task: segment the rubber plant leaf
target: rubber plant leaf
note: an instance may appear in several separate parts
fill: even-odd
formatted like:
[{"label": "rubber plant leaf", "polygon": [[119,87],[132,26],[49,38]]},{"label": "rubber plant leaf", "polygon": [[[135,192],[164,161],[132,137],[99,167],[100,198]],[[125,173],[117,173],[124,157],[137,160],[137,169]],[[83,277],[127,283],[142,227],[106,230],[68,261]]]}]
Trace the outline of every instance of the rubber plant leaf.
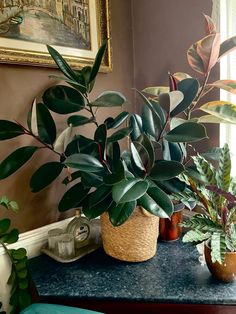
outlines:
[{"label": "rubber plant leaf", "polygon": [[163,93],[168,93],[170,91],[169,87],[163,86],[157,86],[153,87],[148,87],[142,90],[142,92],[143,92],[152,96],[158,96]]},{"label": "rubber plant leaf", "polygon": [[151,159],[149,154],[147,150],[143,144],[142,146],[142,143],[138,141],[134,141],[133,144],[141,159],[142,163],[143,167],[144,166],[146,174],[148,174],[151,170],[153,166],[154,161]]},{"label": "rubber plant leaf", "polygon": [[65,81],[66,82],[73,87],[78,90],[83,94],[87,92],[87,90],[85,86],[79,83],[72,80],[68,79],[67,78],[55,75],[49,75],[49,78],[61,81]]},{"label": "rubber plant leaf", "polygon": [[44,103],[50,110],[59,114],[67,114],[76,112],[82,110],[85,106],[85,104],[83,96],[76,90],[75,89],[68,86],[61,85],[57,85],[49,88],[45,91],[43,95],[43,99]]},{"label": "rubber plant leaf", "polygon": [[144,152],[146,155],[146,151],[148,155],[148,161],[147,166],[146,168],[148,172],[150,171],[153,166],[155,160],[155,156],[154,149],[153,145],[151,141],[145,133],[143,133],[138,137],[137,142],[141,144],[140,148],[143,150],[143,146],[145,148]]},{"label": "rubber plant leaf", "polygon": [[191,77],[189,74],[182,72],[177,72],[173,74],[173,76],[177,81],[181,81],[188,78],[192,78]]},{"label": "rubber plant leaf", "polygon": [[131,151],[131,153],[132,159],[136,167],[140,169],[141,171],[145,171],[146,170],[144,166],[143,161],[140,155],[138,150],[133,142],[131,142],[131,147],[130,145]]},{"label": "rubber plant leaf", "polygon": [[104,160],[106,156],[105,155],[105,150],[107,138],[107,129],[105,124],[102,124],[97,127],[97,128],[94,135],[94,140],[95,142],[98,146],[98,148],[100,160]]},{"label": "rubber plant leaf", "polygon": [[133,130],[129,127],[125,128],[119,130],[115,132],[109,137],[107,138],[107,142],[109,143],[116,142],[120,140],[129,135],[132,131]]},{"label": "rubber plant leaf", "polygon": [[132,179],[127,179],[123,180],[117,184],[112,187],[112,197],[114,201],[118,204],[133,201],[139,198],[147,191],[148,187],[148,182],[144,180],[134,178]]},{"label": "rubber plant leaf", "polygon": [[201,106],[200,109],[205,112],[212,115],[229,122],[232,123],[236,123],[236,105],[233,104],[229,102],[223,101],[211,101]]},{"label": "rubber plant leaf", "polygon": [[218,59],[219,55],[220,47],[220,34],[218,33],[214,33],[216,34],[211,34],[205,37],[191,46],[188,50],[187,54],[188,62],[192,69],[199,73],[206,75],[212,68],[216,63]]},{"label": "rubber plant leaf", "polygon": [[122,106],[126,101],[126,99],[124,95],[118,92],[112,91],[105,91],[94,101],[90,103],[91,106],[102,107],[111,107]]},{"label": "rubber plant leaf", "polygon": [[213,22],[212,18],[205,14],[203,14],[205,19],[205,25],[206,35],[213,34],[217,32],[216,29],[215,23]]},{"label": "rubber plant leaf", "polygon": [[77,78],[75,72],[74,72],[66,61],[59,52],[52,47],[48,45],[47,44],[47,48],[49,53],[59,68],[63,73],[65,76],[72,80],[75,80],[76,82]]},{"label": "rubber plant leaf", "polygon": [[35,171],[31,178],[30,183],[31,191],[34,192],[38,192],[50,184],[59,176],[63,169],[64,165],[59,162],[49,162],[44,164]]},{"label": "rubber plant leaf", "polygon": [[236,36],[232,36],[234,37],[229,38],[223,42],[222,42],[220,46],[220,50],[219,57],[222,58],[220,57],[224,56],[229,53],[236,49]]},{"label": "rubber plant leaf", "polygon": [[224,123],[229,124],[229,123],[231,124],[232,122],[227,121],[222,118],[212,115],[204,115],[200,117],[197,120],[198,123]]},{"label": "rubber plant leaf", "polygon": [[5,140],[9,139],[25,134],[24,129],[19,125],[18,124],[11,121],[5,120],[0,120],[0,140]]},{"label": "rubber plant leaf", "polygon": [[222,89],[234,94],[236,94],[236,80],[219,80],[211,84],[207,84],[210,86]]},{"label": "rubber plant leaf", "polygon": [[56,126],[54,121],[48,109],[43,103],[40,103],[36,105],[36,111],[37,125],[38,135],[41,140],[48,144],[53,144],[56,138]]},{"label": "rubber plant leaf", "polygon": [[182,124],[173,129],[164,136],[164,137],[167,141],[174,142],[195,142],[207,137],[206,131],[205,127],[201,124],[193,122],[186,122]]},{"label": "rubber plant leaf", "polygon": [[92,118],[88,118],[84,116],[80,115],[72,115],[74,116],[70,116],[67,120],[67,124],[70,125],[70,124],[74,127],[76,127],[84,125],[90,123],[91,123],[95,120]]},{"label": "rubber plant leaf", "polygon": [[179,82],[177,85],[179,91],[182,92],[183,96],[183,100],[170,112],[170,117],[173,117],[180,113],[184,111],[191,105],[197,94],[199,89],[199,84],[197,80],[192,78],[188,78]]},{"label": "rubber plant leaf", "polygon": [[104,55],[107,47],[107,41],[106,39],[99,49],[96,55],[94,63],[92,67],[89,79],[90,84],[96,77],[98,72]]},{"label": "rubber plant leaf", "polygon": [[140,136],[143,131],[142,119],[141,118],[138,114],[133,114],[130,116],[129,123],[129,124],[132,129],[132,131],[130,135],[132,140],[135,141]]},{"label": "rubber plant leaf", "polygon": [[155,180],[163,181],[164,180],[168,180],[173,178],[177,176],[184,171],[185,168],[184,167],[180,162],[174,161],[169,161],[163,160],[161,161],[157,161],[152,169],[151,174],[150,172],[150,177],[154,179]]},{"label": "rubber plant leaf", "polygon": [[148,188],[147,193],[144,194],[138,201],[138,205],[142,206],[145,209],[152,214],[159,217],[164,218],[170,218],[173,212],[173,205],[170,199],[167,194],[158,187],[156,186],[157,187],[152,187]]},{"label": "rubber plant leaf", "polygon": [[145,132],[150,135],[154,138],[157,138],[159,135],[161,131],[161,123],[160,118],[157,118],[157,116],[153,114],[153,113],[149,107],[144,105],[142,109],[142,116],[143,128],[144,132]]},{"label": "rubber plant leaf", "polygon": [[103,167],[99,160],[92,156],[87,154],[79,153],[78,154],[74,154],[68,157],[64,162],[65,165],[70,167],[73,168],[78,169],[85,172],[98,172],[102,170],[104,168]]},{"label": "rubber plant leaf", "polygon": [[118,226],[122,225],[125,221],[127,221],[130,216],[133,212],[136,206],[137,202],[135,201],[130,201],[132,202],[123,203],[116,206],[113,206],[109,211],[109,217],[111,222],[114,226]]},{"label": "rubber plant leaf", "polygon": [[[112,204],[113,202],[110,191],[107,193],[106,193],[105,197],[100,199],[96,204],[91,205],[91,204],[83,206],[83,212],[88,219],[93,219],[99,216],[103,213],[109,210],[109,208]],[[89,194],[88,197],[90,196]],[[85,204],[87,204],[86,202]],[[92,194],[91,195],[92,197]]]},{"label": "rubber plant leaf", "polygon": [[178,90],[176,90],[165,94],[161,94],[159,97],[159,103],[161,107],[166,109],[167,112],[170,112],[174,110],[183,100],[184,96],[182,92]]},{"label": "rubber plant leaf", "polygon": [[82,183],[77,183],[68,190],[66,192],[61,199],[58,206],[59,211],[62,212],[66,211],[70,209],[78,207],[83,200],[84,200],[87,195],[89,191],[89,189],[85,188],[84,187]]},{"label": "rubber plant leaf", "polygon": [[114,170],[112,174],[109,174],[103,178],[104,183],[107,185],[113,185],[118,183],[124,179],[125,177],[125,170],[123,164],[124,163],[120,160],[117,162],[116,163],[114,167]]},{"label": "rubber plant leaf", "polygon": [[39,148],[35,146],[25,146],[16,150],[8,156],[1,162],[0,167],[0,179],[2,179],[6,178],[15,172],[25,164],[33,155],[37,150]]},{"label": "rubber plant leaf", "polygon": [[117,128],[124,122],[125,122],[129,115],[129,113],[125,111],[123,112],[121,112],[113,121],[110,126],[110,128]]}]

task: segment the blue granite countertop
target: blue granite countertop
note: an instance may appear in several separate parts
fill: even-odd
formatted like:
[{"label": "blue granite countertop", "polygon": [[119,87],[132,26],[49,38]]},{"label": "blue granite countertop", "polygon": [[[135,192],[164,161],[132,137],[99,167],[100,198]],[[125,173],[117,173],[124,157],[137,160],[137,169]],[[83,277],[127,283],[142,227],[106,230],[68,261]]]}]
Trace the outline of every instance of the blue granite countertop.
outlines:
[{"label": "blue granite countertop", "polygon": [[236,282],[227,284],[218,282],[211,276],[206,266],[201,266],[198,260],[198,254],[196,248],[178,241],[173,243],[158,243],[158,248],[156,256],[148,261],[140,263],[128,263],[118,261],[108,256],[100,249],[70,264],[62,264],[51,259],[45,255],[34,258],[29,261],[30,270],[37,289],[41,297],[76,298],[80,300],[109,301],[119,301],[167,303],[215,304],[236,304]]}]

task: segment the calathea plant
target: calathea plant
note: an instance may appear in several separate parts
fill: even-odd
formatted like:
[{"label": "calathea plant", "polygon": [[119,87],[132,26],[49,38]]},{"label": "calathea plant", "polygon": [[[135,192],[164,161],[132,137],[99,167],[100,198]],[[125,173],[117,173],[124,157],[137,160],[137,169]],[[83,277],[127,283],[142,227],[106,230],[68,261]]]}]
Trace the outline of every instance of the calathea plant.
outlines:
[{"label": "calathea plant", "polygon": [[176,198],[183,199],[190,199],[195,200],[198,205],[202,208],[203,213],[197,214],[190,219],[184,222],[183,226],[191,229],[184,235],[183,240],[185,242],[193,242],[197,243],[209,240],[211,251],[211,256],[212,262],[216,262],[223,263],[226,251],[235,252],[236,250],[236,182],[230,177],[231,169],[231,162],[229,149],[227,144],[225,144],[221,151],[218,168],[216,170],[213,165],[203,157],[200,155],[193,157],[194,162],[198,171],[199,177],[188,177],[184,175],[185,180],[189,187],[188,189],[176,196]]},{"label": "calathea plant", "polygon": [[[128,112],[123,111],[115,118],[109,117],[105,119],[103,123],[99,125],[96,116],[97,110],[102,107],[122,106],[126,100],[124,96],[118,92],[106,91],[94,100],[89,99],[106,47],[105,42],[99,50],[92,67],[87,66],[79,70],[72,70],[60,54],[49,45],[47,49],[65,77],[58,77],[64,80],[68,85],[55,85],[45,91],[42,98],[43,102],[33,104],[29,110],[26,127],[19,123],[6,120],[0,120],[0,140],[5,140],[20,136],[30,136],[36,139],[40,145],[20,147],[3,160],[0,165],[0,178],[4,179],[13,173],[27,162],[38,150],[46,148],[52,151],[57,159],[44,164],[31,176],[30,185],[33,192],[38,192],[51,183],[64,171],[65,177],[63,182],[70,187],[62,197],[59,204],[59,210],[63,211],[80,206],[87,217],[92,218],[96,217],[107,211],[110,217],[111,222],[116,226],[125,222],[138,204],[156,216],[170,217],[173,211],[173,206],[170,199],[160,186],[162,182],[173,178],[182,172],[184,168],[180,162],[160,160],[156,163],[153,140],[144,130],[130,143],[129,153],[120,151],[119,141],[128,136],[135,133],[135,126],[131,125],[115,130],[123,124],[129,116]],[[50,111],[67,116],[68,128],[57,138],[56,125]],[[72,135],[72,130],[79,126],[88,124],[95,125],[94,137],[90,138],[77,134]],[[162,113],[159,104],[150,107],[154,115],[163,121],[162,127],[165,127],[165,114],[159,117]],[[202,138],[206,136],[204,127],[200,125]],[[35,119],[32,112],[36,112],[36,126],[32,123]],[[90,116],[79,115],[76,112],[84,112]]]},{"label": "calathea plant", "polygon": [[[4,248],[7,255],[11,264],[11,272],[7,284],[11,285],[11,288],[9,304],[12,306],[10,314],[16,314],[31,304],[31,296],[29,290],[29,279],[27,265],[27,253],[24,248],[12,249],[8,248],[7,244],[17,243],[19,235],[19,231],[15,228],[11,229],[10,227],[11,223],[10,219],[6,218],[0,219],[0,245]],[[10,201],[6,196],[0,198],[0,205],[15,212],[19,211],[18,204],[14,201]],[[1,301],[0,303],[0,309],[1,307]],[[0,312],[1,314],[6,312]]]}]

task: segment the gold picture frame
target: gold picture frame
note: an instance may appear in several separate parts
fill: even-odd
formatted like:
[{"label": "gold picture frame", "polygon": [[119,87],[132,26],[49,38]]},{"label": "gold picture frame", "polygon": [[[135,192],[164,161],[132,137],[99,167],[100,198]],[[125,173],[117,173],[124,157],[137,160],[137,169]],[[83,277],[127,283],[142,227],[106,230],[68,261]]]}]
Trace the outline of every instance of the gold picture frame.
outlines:
[{"label": "gold picture frame", "polygon": [[[68,63],[75,69],[85,65],[91,65],[93,62],[97,51],[104,39],[110,38],[110,0],[87,0],[90,6],[91,11],[93,7],[93,14],[91,18],[91,12],[90,13],[90,19],[91,23],[90,28],[91,48],[90,50],[86,50],[64,47],[52,44],[63,56]],[[42,43],[40,44],[29,41],[24,41],[17,39],[8,38],[6,34],[3,38],[0,33],[0,63],[7,63],[16,64],[45,67],[55,67],[55,64],[46,49],[46,43]],[[101,69],[102,72],[110,72],[112,68],[111,43],[109,39],[108,46]],[[55,0],[46,0],[50,2]],[[82,4],[85,0],[81,0]]]}]

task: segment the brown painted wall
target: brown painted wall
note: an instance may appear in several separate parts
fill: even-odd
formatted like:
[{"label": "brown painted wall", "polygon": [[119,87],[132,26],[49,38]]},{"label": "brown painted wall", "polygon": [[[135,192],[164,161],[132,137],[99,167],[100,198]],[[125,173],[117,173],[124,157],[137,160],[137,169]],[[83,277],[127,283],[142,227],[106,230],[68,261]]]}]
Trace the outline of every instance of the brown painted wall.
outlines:
[{"label": "brown painted wall", "polygon": [[[197,78],[197,73],[191,70],[187,62],[186,53],[191,44],[205,36],[204,27],[204,19],[202,13],[211,15],[212,5],[212,0],[139,0],[132,0],[133,22],[134,54],[134,76],[135,84],[138,89],[142,89],[148,86],[153,86],[168,85],[168,70],[172,73],[179,72],[185,72]],[[208,126],[208,134],[211,140],[211,146],[218,146],[219,134],[218,126],[213,126]],[[211,80],[214,81],[219,78],[219,66],[212,72]],[[202,150],[209,146],[209,141],[205,140],[200,143],[199,149]],[[219,97],[218,91],[214,91],[208,98],[215,99]],[[136,108],[138,109],[139,97],[136,103]]]},{"label": "brown painted wall", "polygon": [[[6,213],[5,209],[0,208],[0,217],[10,214],[13,220],[13,225],[23,231],[32,229],[42,225],[47,224],[61,218],[57,210],[57,205],[65,188],[59,181],[55,183],[50,187],[45,189],[41,192],[35,194],[30,192],[29,185],[30,176],[43,162],[53,158],[46,150],[38,154],[26,165],[15,174],[8,178],[0,181],[0,195],[6,195],[19,203],[21,211],[18,215],[14,214]],[[123,92],[129,100],[132,98],[131,86],[133,85],[133,67],[132,44],[131,19],[131,4],[130,0],[111,0],[111,16],[113,59],[113,69],[112,73],[99,75],[95,88],[94,96],[105,90],[115,90]],[[56,73],[56,70],[50,69],[24,66],[6,65],[2,64],[0,67],[0,74],[1,78],[0,91],[1,98],[0,115],[1,119],[12,119],[25,123],[26,119],[26,115],[33,98],[41,93],[48,85],[53,84],[48,78],[49,74]],[[0,142],[0,161],[21,144],[28,145],[32,142],[30,138],[17,137],[17,139]],[[99,115],[104,119],[104,112]],[[61,124],[62,130],[65,124]],[[88,133],[92,133],[90,129]]]}]

